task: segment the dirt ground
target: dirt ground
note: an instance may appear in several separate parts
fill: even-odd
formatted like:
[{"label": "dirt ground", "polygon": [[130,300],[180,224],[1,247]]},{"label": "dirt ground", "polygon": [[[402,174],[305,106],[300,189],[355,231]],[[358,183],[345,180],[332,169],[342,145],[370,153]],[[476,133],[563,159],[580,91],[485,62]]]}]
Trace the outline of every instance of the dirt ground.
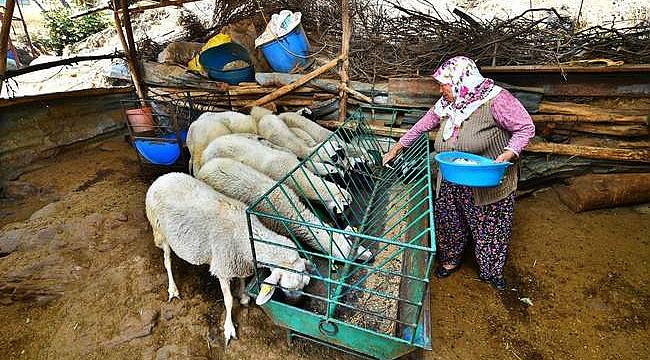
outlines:
[{"label": "dirt ground", "polygon": [[[239,338],[224,351],[221,326],[224,312],[218,283],[209,277],[205,267],[193,267],[174,257],[173,266],[182,299],[167,303],[166,278],[161,251],[154,246],[143,208],[148,181],[140,176],[135,156],[121,138],[75,150],[43,163],[19,179],[18,199],[0,203],[0,359],[350,359],[348,355],[299,341],[288,347],[283,329],[275,327],[257,306],[234,308]],[[553,191],[542,191],[518,201],[513,242],[507,272],[511,290],[499,294],[476,278],[476,266],[470,255],[460,272],[442,281],[433,279],[431,305],[433,352],[418,351],[409,357],[416,359],[650,359],[648,337],[650,216],[644,208],[622,208],[574,214],[561,204]],[[530,298],[532,306],[524,304],[519,298]]]}]

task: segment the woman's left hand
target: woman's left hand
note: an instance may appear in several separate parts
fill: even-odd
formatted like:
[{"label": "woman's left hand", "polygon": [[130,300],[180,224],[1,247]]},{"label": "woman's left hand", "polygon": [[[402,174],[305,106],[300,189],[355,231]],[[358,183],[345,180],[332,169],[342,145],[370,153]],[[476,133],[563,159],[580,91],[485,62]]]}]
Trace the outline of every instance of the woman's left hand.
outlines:
[{"label": "woman's left hand", "polygon": [[516,158],[516,154],[512,151],[511,150],[507,150],[504,152],[495,159],[495,162],[499,163],[502,162],[511,162]]}]

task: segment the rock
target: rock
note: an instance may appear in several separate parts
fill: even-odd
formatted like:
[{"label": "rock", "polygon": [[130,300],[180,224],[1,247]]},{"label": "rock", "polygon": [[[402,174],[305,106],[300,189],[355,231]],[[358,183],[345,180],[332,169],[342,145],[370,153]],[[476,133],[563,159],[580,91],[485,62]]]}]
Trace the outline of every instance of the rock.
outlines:
[{"label": "rock", "polygon": [[102,345],[109,347],[114,347],[131,341],[135,339],[142,338],[151,335],[159,317],[159,311],[152,309],[142,310],[139,320],[132,318],[128,319],[124,325],[121,334],[106,342]]},{"label": "rock", "polygon": [[20,238],[24,235],[25,231],[24,229],[17,229],[15,230],[11,230],[4,233],[0,234],[0,257],[6,256],[18,249]]},{"label": "rock", "polygon": [[120,212],[116,214],[115,220],[122,222],[124,222],[128,221],[128,214],[124,212]]},{"label": "rock", "polygon": [[163,311],[163,319],[167,321],[173,319],[173,314],[172,310],[168,309]]},{"label": "rock", "polygon": [[204,355],[200,354],[195,350],[194,351],[186,346],[180,346],[172,344],[163,346],[156,351],[155,357],[144,359],[159,360],[206,360],[209,358]]},{"label": "rock", "polygon": [[72,273],[71,264],[66,263],[64,259],[54,252],[46,256],[40,257],[26,263],[25,262],[9,264],[10,270],[0,275],[0,301],[4,303],[11,301],[31,302],[43,305],[59,298],[64,292],[65,285],[73,280]]},{"label": "rock", "polygon": [[187,356],[187,351],[182,350],[176,345],[165,345],[159,349],[156,353],[155,360],[168,360],[177,359]]},{"label": "rock", "polygon": [[141,319],[143,323],[146,327],[150,325],[152,329],[156,324],[158,320],[160,314],[159,310],[155,309],[146,309],[148,310],[143,310],[141,314]]},{"label": "rock", "polygon": [[54,215],[65,211],[65,205],[60,201],[56,201],[45,206],[35,212],[30,216],[30,220],[33,220],[41,218],[51,217]]},{"label": "rock", "polygon": [[30,183],[23,181],[6,181],[2,186],[2,192],[5,197],[18,200],[39,194],[39,188]]},{"label": "rock", "polygon": [[98,149],[102,151],[112,152],[115,151],[121,151],[124,149],[124,145],[118,142],[112,141],[108,142],[106,142],[99,145]]}]

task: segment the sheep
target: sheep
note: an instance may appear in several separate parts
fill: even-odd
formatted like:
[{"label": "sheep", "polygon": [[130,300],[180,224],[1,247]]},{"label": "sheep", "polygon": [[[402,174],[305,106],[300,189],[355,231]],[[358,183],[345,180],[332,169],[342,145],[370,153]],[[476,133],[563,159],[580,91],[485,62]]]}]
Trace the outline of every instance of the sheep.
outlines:
[{"label": "sheep", "polygon": [[296,128],[300,129],[309,135],[311,139],[318,143],[321,143],[327,139],[333,132],[323,127],[301,115],[295,112],[286,112],[278,115],[279,118],[284,121],[287,126],[293,129]]},{"label": "sheep", "polygon": [[[178,173],[169,173],[158,178],[149,188],[146,195],[146,215],[152,227],[155,245],[164,251],[164,264],[168,277],[168,301],[179,297],[179,292],[173,278],[171,267],[171,250],[187,262],[196,265],[208,264],[210,273],[218,278],[223,293],[226,310],[226,317],[224,325],[224,335],[227,346],[229,339],[236,338],[236,332],[232,320],[232,307],[233,299],[230,289],[230,280],[239,277],[239,289],[240,303],[246,305],[250,299],[244,290],[244,278],[252,274],[255,266],[247,229],[247,221],[245,213],[246,205],[217,192],[208,185],[186,174]],[[292,241],[267,229],[255,216],[250,217],[253,235],[282,246],[275,246],[259,242],[255,246],[256,258],[266,264],[278,264],[284,268],[273,268],[257,298],[255,303],[262,304],[269,300],[277,283],[290,296],[308,284],[310,277],[304,274],[308,264],[299,255]]]},{"label": "sheep", "polygon": [[[265,195],[267,191],[274,186],[274,181],[266,175],[236,160],[225,158],[215,158],[208,161],[201,169],[197,175],[198,179],[213,187],[217,191],[225,195],[251,205],[258,199]],[[268,195],[270,202],[261,201],[256,208],[271,214],[276,214],[286,218],[313,224],[322,224],[321,220],[303,205],[294,191],[289,188],[277,188]],[[287,222],[288,231],[304,241],[312,247],[338,258],[349,258],[354,245],[342,234],[333,232],[331,238],[327,231]],[[261,221],[272,230],[290,236],[282,223],[262,217]],[[357,259],[365,261],[372,257],[372,253],[360,245],[351,261]]]},{"label": "sheep", "polygon": [[235,129],[243,130],[241,132],[256,132],[256,126],[252,116],[247,115],[231,111],[219,113],[206,112],[199,116],[189,127],[186,142],[188,149],[190,153],[189,168],[190,173],[198,172],[201,162],[202,164],[201,156],[204,150],[213,139],[223,135],[233,133]]},{"label": "sheep", "polygon": [[[259,171],[277,181],[280,180],[300,163],[295,155],[267,147],[255,140],[233,134],[220,137],[209,144],[202,154],[203,165],[212,158],[228,158],[237,160]],[[349,193],[335,184],[320,178],[306,168],[294,172],[288,184],[297,194],[311,200],[324,200],[326,207],[333,212],[340,212],[350,203],[351,197]]]},{"label": "sheep", "polygon": [[317,143],[307,132],[300,128],[296,127],[289,127],[290,131],[293,133],[304,142],[307,146],[312,147],[317,145]]},{"label": "sheep", "polygon": [[[339,168],[333,165],[327,163],[323,163],[311,161],[306,161],[304,164],[308,169],[310,171],[317,175],[325,177],[329,179],[342,179],[344,176]],[[236,135],[248,138],[259,142],[263,145],[270,148],[288,153],[295,157],[295,154],[288,149],[282,146],[273,143],[263,138],[256,134],[248,133],[240,133]],[[295,129],[291,129],[292,131]]]},{"label": "sheep", "polygon": [[250,133],[257,134],[275,145],[286,148],[301,158],[307,157],[312,151],[313,147],[309,145],[298,136],[279,118],[266,109],[258,107],[253,107],[250,116],[230,111],[219,113],[205,112],[189,126],[187,138],[187,145],[190,152],[190,160],[189,165],[190,173],[198,172],[201,165],[204,161],[201,160],[202,152],[212,140],[223,135],[235,133]]}]

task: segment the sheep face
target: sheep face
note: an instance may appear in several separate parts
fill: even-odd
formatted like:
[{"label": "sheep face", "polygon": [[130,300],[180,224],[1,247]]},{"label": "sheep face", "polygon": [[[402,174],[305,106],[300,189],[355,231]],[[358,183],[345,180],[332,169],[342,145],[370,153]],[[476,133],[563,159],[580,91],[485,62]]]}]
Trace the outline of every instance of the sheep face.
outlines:
[{"label": "sheep face", "polygon": [[339,215],[343,214],[350,205],[352,198],[350,194],[346,190],[342,188],[332,192],[332,198],[325,201],[325,205],[331,214]]},{"label": "sheep face", "polygon": [[321,161],[335,165],[342,163],[345,159],[346,155],[344,148],[337,140],[333,140],[324,143],[318,150],[316,154],[315,160],[323,160]]},{"label": "sheep face", "polygon": [[274,285],[279,285],[283,291],[285,296],[289,302],[297,302],[301,295],[301,290],[309,284],[310,278],[309,276],[303,274],[307,268],[307,261],[299,257],[290,267],[299,273],[277,268],[272,270],[271,274],[265,280],[256,299],[257,305],[262,305],[271,299],[276,287]]},{"label": "sheep face", "polygon": [[[364,247],[360,245],[358,246],[355,254],[350,254],[352,247],[352,243],[350,237],[343,234],[337,233],[332,234],[334,242],[337,245],[333,245],[332,253],[335,257],[344,258],[348,258],[351,260],[356,260],[367,261],[371,259],[373,255],[372,253]],[[351,227],[347,226],[344,230],[351,232],[353,231]]]}]

